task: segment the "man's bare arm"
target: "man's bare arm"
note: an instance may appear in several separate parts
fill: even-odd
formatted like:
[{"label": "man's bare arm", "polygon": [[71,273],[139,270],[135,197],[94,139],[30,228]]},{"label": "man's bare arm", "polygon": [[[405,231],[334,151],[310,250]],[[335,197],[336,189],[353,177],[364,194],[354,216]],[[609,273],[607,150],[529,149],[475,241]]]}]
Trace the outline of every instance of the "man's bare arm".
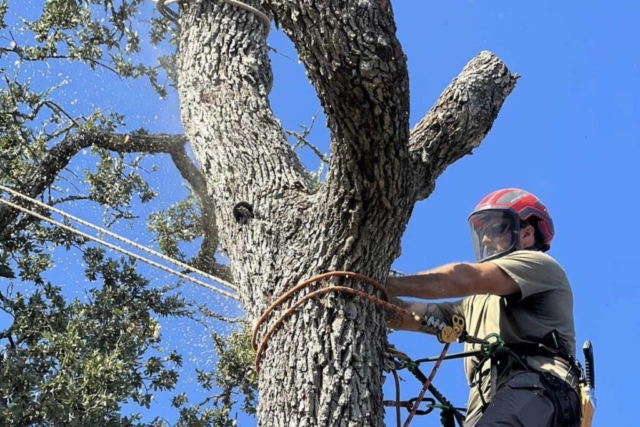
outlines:
[{"label": "man's bare arm", "polygon": [[413,275],[398,277],[388,277],[386,284],[389,294],[393,296],[410,296],[428,300],[448,298],[457,298],[480,294],[490,294],[504,296],[518,292],[519,288],[513,279],[498,266],[489,262],[484,263],[457,263],[449,264],[424,272]]}]

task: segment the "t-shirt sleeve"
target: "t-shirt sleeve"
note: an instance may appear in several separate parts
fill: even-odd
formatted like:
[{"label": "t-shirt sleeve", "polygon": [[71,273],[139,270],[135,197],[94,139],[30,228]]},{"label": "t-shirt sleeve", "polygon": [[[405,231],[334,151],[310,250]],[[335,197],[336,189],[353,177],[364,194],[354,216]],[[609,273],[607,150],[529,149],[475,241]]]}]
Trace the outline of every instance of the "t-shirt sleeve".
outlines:
[{"label": "t-shirt sleeve", "polygon": [[493,260],[488,261],[498,266],[510,276],[520,288],[522,299],[532,295],[557,289],[562,285],[565,275],[565,273],[561,266],[551,257],[539,251],[517,251],[503,257]]}]

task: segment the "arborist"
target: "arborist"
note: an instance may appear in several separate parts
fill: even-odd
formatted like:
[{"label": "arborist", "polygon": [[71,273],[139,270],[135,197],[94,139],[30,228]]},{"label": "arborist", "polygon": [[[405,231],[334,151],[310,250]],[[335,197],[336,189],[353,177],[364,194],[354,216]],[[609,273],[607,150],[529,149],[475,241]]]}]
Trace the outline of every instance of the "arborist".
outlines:
[{"label": "arborist", "polygon": [[[386,285],[393,303],[415,313],[415,317],[403,316],[388,312],[387,324],[390,329],[423,332],[429,332],[450,323],[453,314],[464,317],[468,334],[476,337],[499,336],[508,350],[489,355],[483,353],[465,359],[465,373],[470,387],[465,427],[508,426],[548,426],[579,427],[581,418],[581,410],[579,382],[581,372],[575,358],[576,348],[573,312],[573,294],[568,278],[560,264],[547,253],[554,235],[553,221],[546,207],[535,195],[519,189],[509,188],[493,192],[480,201],[469,217],[477,263],[453,263],[412,275],[388,278]],[[479,349],[479,344],[465,341],[465,352]],[[402,295],[428,301],[422,302],[399,299]],[[430,302],[439,299],[451,299],[446,302]]]}]

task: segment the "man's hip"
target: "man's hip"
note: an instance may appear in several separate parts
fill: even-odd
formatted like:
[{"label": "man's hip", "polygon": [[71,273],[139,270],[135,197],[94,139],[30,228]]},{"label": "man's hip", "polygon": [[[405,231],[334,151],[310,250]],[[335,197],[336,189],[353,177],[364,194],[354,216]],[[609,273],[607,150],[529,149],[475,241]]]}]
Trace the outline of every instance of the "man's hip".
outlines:
[{"label": "man's hip", "polygon": [[568,383],[551,374],[539,372],[523,371],[513,375],[499,387],[484,412],[478,416],[467,419],[464,427],[512,426],[539,427],[552,427],[556,426],[569,427],[579,427],[580,423],[581,411],[579,395]]}]

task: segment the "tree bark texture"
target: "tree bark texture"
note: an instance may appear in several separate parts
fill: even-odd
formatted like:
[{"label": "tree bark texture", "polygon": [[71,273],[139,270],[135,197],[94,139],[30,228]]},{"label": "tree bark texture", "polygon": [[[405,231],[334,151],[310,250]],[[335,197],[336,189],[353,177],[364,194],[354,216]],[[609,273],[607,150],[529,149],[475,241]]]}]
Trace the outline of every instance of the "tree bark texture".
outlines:
[{"label": "tree bark texture", "polygon": [[[478,145],[491,126],[503,101],[514,87],[515,79],[495,56],[484,52],[467,66],[410,137],[408,75],[404,53],[396,36],[392,11],[388,1],[263,1],[263,5],[294,43],[323,106],[332,137],[330,166],[327,181],[316,193],[309,189],[305,170],[287,142],[282,127],[271,111],[268,99],[272,78],[262,24],[255,14],[221,1],[186,2],[181,10],[178,85],[183,125],[204,175],[215,212],[220,242],[231,261],[231,269],[246,313],[254,323],[276,299],[303,279],[334,270],[355,271],[383,283],[393,261],[400,255],[400,241],[416,201],[427,196],[435,180],[446,166]],[[386,332],[383,310],[363,298],[333,292],[304,304],[271,337],[259,368],[259,426],[383,426],[382,385],[382,358]],[[273,313],[259,330],[259,340],[282,312],[318,286],[303,290]],[[351,286],[380,297],[380,292],[350,278],[332,278],[325,284]]]}]

